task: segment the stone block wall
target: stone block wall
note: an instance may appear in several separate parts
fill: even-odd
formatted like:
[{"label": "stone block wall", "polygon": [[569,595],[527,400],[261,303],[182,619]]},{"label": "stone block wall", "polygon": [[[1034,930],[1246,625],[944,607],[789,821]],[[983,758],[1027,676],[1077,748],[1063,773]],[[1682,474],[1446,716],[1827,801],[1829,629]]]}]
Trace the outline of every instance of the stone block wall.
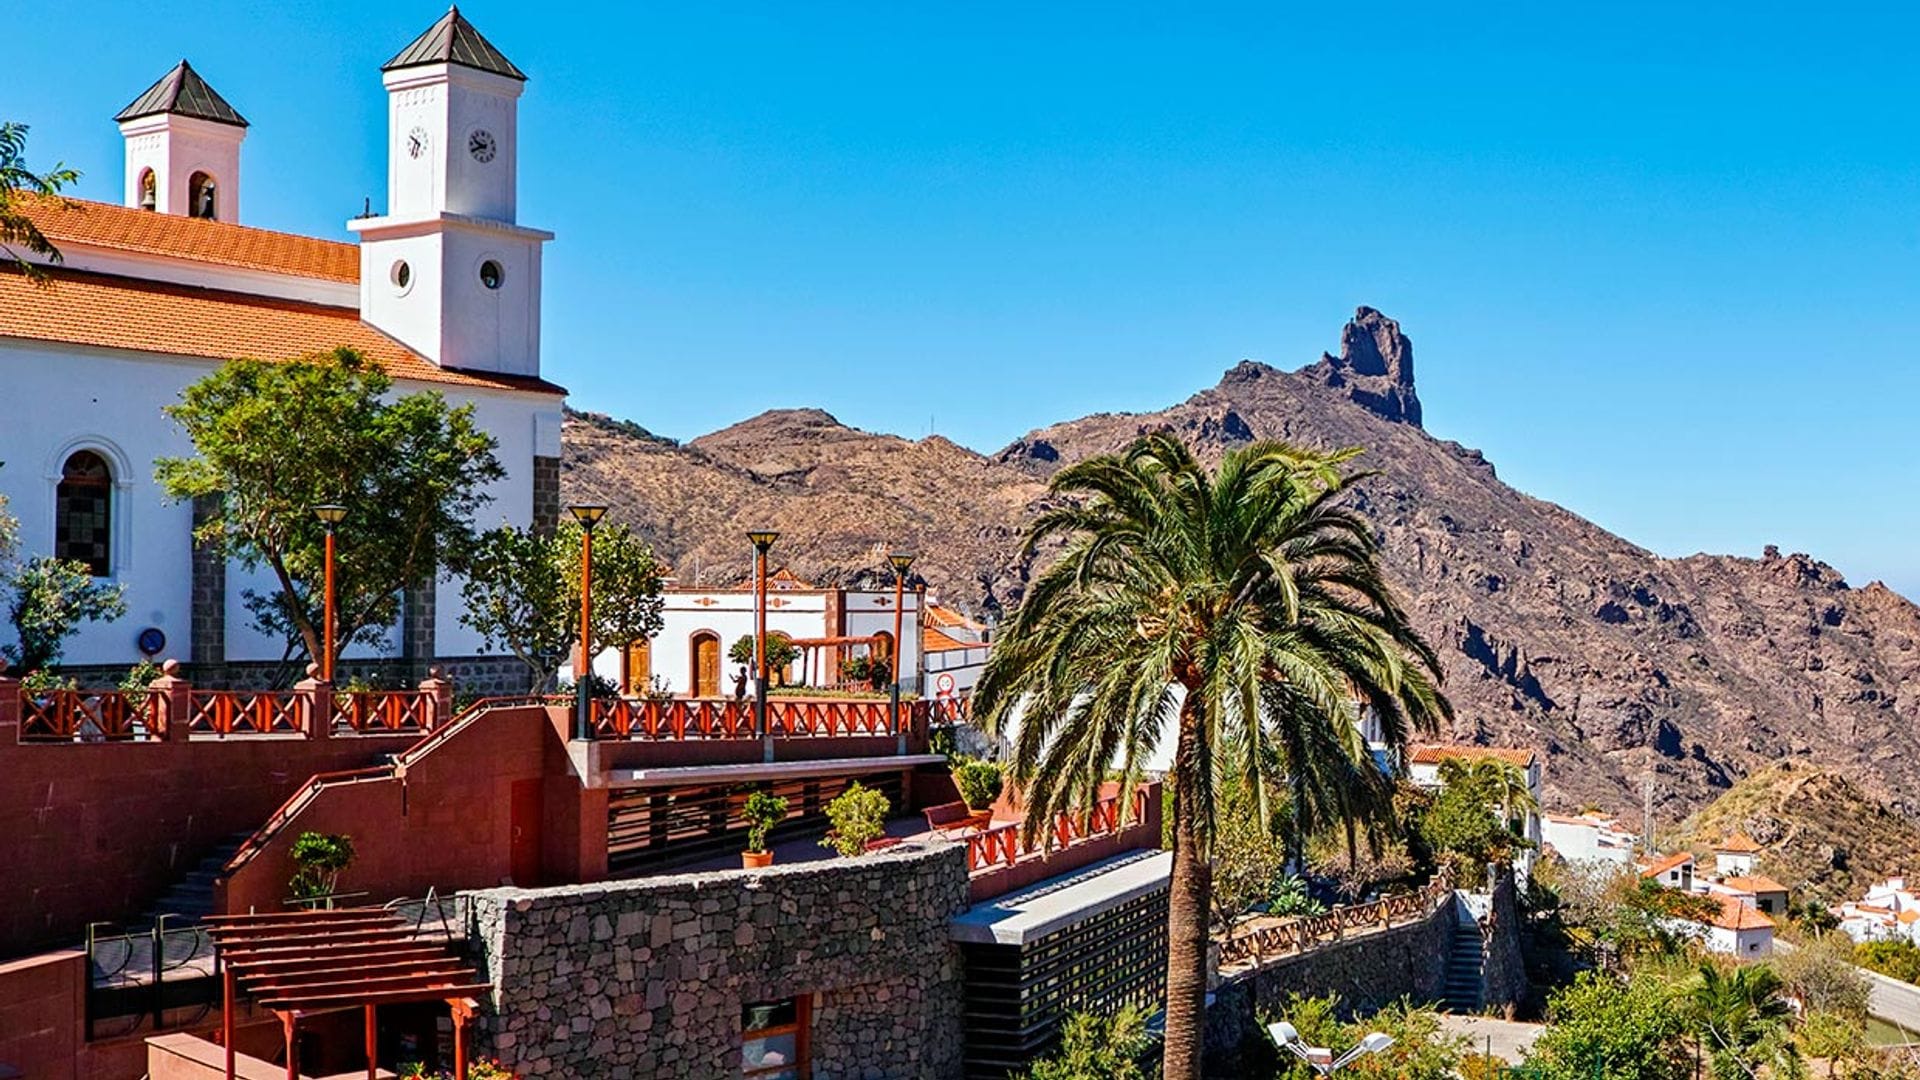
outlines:
[{"label": "stone block wall", "polygon": [[474,894],[477,946],[496,989],[490,1013],[476,1021],[477,1042],[524,1077],[721,1078],[741,1075],[741,1007],[803,997],[810,999],[812,1074],[817,1080],[899,1078],[952,1080],[961,1074],[962,964],[947,923],[968,904],[964,848],[946,844],[763,870],[695,874],[540,890],[496,889]]},{"label": "stone block wall", "polygon": [[1489,1009],[1504,1011],[1510,1016],[1527,997],[1529,992],[1522,938],[1516,883],[1512,870],[1508,867],[1495,878],[1489,913],[1480,920],[1483,948],[1483,999]]}]

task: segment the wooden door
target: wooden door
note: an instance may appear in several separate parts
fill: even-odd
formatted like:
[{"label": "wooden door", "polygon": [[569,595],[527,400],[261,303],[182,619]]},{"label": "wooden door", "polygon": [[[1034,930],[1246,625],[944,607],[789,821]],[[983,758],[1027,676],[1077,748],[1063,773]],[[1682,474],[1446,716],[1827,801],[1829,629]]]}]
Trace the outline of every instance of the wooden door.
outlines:
[{"label": "wooden door", "polygon": [[630,695],[644,695],[650,687],[652,676],[650,650],[650,639],[640,639],[630,644],[626,651],[624,671],[625,675],[623,693]]},{"label": "wooden door", "polygon": [[704,633],[695,636],[693,648],[694,696],[701,698],[716,698],[721,696],[721,684],[720,643],[717,636],[709,633]]},{"label": "wooden door", "polygon": [[521,887],[531,887],[540,884],[542,856],[543,781],[539,779],[514,781],[510,796],[510,872],[514,885]]}]

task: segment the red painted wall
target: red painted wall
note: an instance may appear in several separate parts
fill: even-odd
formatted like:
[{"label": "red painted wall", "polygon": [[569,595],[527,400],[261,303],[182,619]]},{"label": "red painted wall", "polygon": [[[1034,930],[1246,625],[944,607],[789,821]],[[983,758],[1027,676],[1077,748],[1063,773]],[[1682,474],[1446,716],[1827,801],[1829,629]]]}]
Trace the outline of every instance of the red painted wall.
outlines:
[{"label": "red painted wall", "polygon": [[78,950],[67,950],[0,964],[0,1065],[10,1066],[33,1080],[78,1080],[77,1056],[84,1033],[86,974],[86,953]]},{"label": "red painted wall", "polygon": [[416,740],[415,735],[310,740],[302,738],[245,738],[152,743],[18,744],[17,692],[7,679],[0,682],[0,796],[0,958],[79,942],[89,922],[125,920],[141,912],[230,835],[254,830],[299,786],[315,773],[366,766]]}]

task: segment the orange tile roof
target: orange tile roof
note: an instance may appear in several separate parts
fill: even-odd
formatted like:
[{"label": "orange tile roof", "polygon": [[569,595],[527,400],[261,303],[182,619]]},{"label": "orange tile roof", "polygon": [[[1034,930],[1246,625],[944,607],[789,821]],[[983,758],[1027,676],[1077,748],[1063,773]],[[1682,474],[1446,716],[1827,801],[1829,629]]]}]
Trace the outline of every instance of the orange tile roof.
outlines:
[{"label": "orange tile roof", "polygon": [[927,612],[928,622],[939,627],[957,627],[975,631],[984,630],[984,626],[953,609],[936,603],[930,603]]},{"label": "orange tile roof", "polygon": [[233,267],[355,284],[359,282],[359,250],[356,244],[266,230],[232,223],[147,211],[87,200],[26,197],[17,204],[57,248],[65,242]]},{"label": "orange tile roof", "polygon": [[928,627],[922,631],[923,650],[928,652],[987,647],[983,643],[958,640],[936,628]]},{"label": "orange tile roof", "polygon": [[1732,888],[1754,893],[1767,892],[1789,892],[1788,887],[1766,876],[1752,875],[1754,876],[1730,876],[1722,880],[1722,884]]},{"label": "orange tile roof", "polygon": [[1449,759],[1473,760],[1490,758],[1504,761],[1523,768],[1532,766],[1536,760],[1536,754],[1532,749],[1457,745],[1423,745],[1412,748],[1409,761],[1416,764],[1436,764]]},{"label": "orange tile roof", "polygon": [[1720,912],[1710,920],[1717,927],[1736,931],[1754,929],[1771,928],[1775,926],[1774,921],[1764,913],[1731,897],[1720,897]]},{"label": "orange tile roof", "polygon": [[564,389],[542,379],[443,369],[362,321],[354,309],[54,268],[50,287],[37,287],[15,268],[0,268],[0,336],[220,360],[245,356],[278,362],[345,345],[379,363],[395,379],[564,395]]},{"label": "orange tile roof", "polygon": [[1692,857],[1690,853],[1683,852],[1672,855],[1665,856],[1641,865],[1641,877],[1656,877],[1682,865],[1692,862]]},{"label": "orange tile roof", "polygon": [[1721,852],[1739,854],[1753,854],[1761,852],[1762,848],[1753,840],[1741,832],[1736,831],[1715,848],[1715,852]]}]

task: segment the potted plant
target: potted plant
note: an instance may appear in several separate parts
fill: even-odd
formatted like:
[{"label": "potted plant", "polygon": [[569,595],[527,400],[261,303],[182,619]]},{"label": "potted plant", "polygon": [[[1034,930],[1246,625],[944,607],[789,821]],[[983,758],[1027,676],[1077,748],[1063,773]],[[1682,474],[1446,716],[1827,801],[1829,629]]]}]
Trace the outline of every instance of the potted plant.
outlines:
[{"label": "potted plant", "polygon": [[747,798],[743,807],[748,826],[747,846],[742,855],[743,866],[747,868],[765,867],[771,864],[774,855],[766,846],[767,835],[771,828],[785,820],[788,812],[788,801],[764,791],[755,790]]},{"label": "potted plant", "polygon": [[843,792],[828,803],[825,813],[833,827],[821,843],[845,857],[857,856],[868,850],[869,843],[883,837],[885,821],[890,811],[890,802],[883,793],[854,782]]},{"label": "potted plant", "polygon": [[301,833],[292,846],[291,857],[296,869],[288,885],[294,899],[320,905],[335,893],[339,876],[353,861],[355,853],[350,836],[345,834],[330,834],[309,831]]},{"label": "potted plant", "polygon": [[989,828],[992,823],[992,806],[1001,794],[1004,786],[1003,772],[998,765],[987,761],[971,760],[964,762],[953,770],[953,778],[962,798],[970,812],[969,824],[977,829]]}]

